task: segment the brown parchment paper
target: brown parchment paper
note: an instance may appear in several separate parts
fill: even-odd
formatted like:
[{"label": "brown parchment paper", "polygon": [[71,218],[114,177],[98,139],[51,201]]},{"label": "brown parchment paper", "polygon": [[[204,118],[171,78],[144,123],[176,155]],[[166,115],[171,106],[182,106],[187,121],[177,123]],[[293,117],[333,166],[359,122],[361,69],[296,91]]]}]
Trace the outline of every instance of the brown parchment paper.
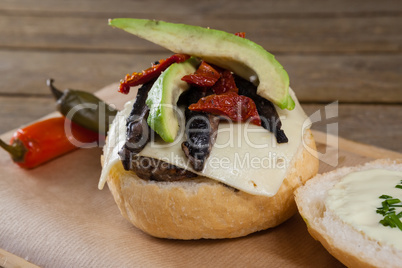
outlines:
[{"label": "brown parchment paper", "polygon": [[[12,163],[7,153],[0,151],[0,248],[19,256],[41,267],[212,267],[343,267],[320,244],[310,237],[301,216],[297,215],[278,227],[237,239],[215,240],[180,241],[159,239],[148,236],[131,225],[121,216],[107,187],[102,191],[97,189],[101,168],[99,159],[101,154],[101,148],[77,150],[35,169],[27,171]],[[123,103],[134,96],[135,92],[130,96],[123,97],[116,92],[114,84],[100,91],[98,95],[121,108]],[[339,150],[340,165],[352,165],[364,162],[372,158]],[[320,172],[327,171],[334,167],[322,165]],[[325,151],[326,145],[319,142],[319,150]],[[11,136],[11,132],[1,137],[7,139]]]}]

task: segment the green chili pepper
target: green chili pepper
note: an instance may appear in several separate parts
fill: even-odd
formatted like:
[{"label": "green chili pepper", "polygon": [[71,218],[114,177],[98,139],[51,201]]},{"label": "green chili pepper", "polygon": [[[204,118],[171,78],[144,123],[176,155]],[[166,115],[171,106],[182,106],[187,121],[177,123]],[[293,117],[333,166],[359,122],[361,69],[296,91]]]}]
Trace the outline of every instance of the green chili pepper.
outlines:
[{"label": "green chili pepper", "polygon": [[66,117],[75,123],[100,134],[106,135],[110,124],[118,111],[116,109],[110,106],[91,93],[79,90],[67,89],[62,92],[53,86],[54,79],[48,79],[47,83],[52,93],[57,101],[57,110]]}]

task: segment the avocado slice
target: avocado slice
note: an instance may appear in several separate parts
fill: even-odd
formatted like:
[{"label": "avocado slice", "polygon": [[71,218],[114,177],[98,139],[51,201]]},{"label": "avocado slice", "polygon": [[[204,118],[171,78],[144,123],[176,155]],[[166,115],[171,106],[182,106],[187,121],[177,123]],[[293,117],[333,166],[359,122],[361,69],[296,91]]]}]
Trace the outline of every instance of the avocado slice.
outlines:
[{"label": "avocado slice", "polygon": [[175,63],[168,67],[158,78],[154,83],[148,94],[146,101],[146,103],[150,110],[147,121],[148,125],[166,142],[173,142],[175,139],[179,130],[179,124],[176,113],[177,102],[181,94],[189,88],[189,85],[180,79],[184,76],[195,72],[200,61],[192,56],[191,58],[181,63]]},{"label": "avocado slice", "polygon": [[209,29],[197,26],[170,23],[161,21],[140,19],[122,18],[118,18],[109,20],[109,25],[119,28],[166,48],[176,53],[186,54],[202,58],[208,62],[232,71],[236,74],[252,82],[258,86],[257,94],[271,101],[282,109],[294,109],[295,104],[289,93],[289,78],[287,73],[273,55],[268,52],[261,46],[249,40],[224,31]]}]

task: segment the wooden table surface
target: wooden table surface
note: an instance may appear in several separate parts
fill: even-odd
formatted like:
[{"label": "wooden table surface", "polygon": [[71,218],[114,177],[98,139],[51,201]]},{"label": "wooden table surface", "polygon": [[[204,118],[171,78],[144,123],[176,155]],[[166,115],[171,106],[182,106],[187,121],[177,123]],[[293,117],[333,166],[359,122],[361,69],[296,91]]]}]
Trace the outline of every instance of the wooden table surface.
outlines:
[{"label": "wooden table surface", "polygon": [[46,78],[53,77],[56,87],[81,89],[94,92],[109,84],[117,82],[126,74],[148,68],[151,62],[169,56],[171,52],[107,25],[107,19],[115,17],[130,17],[155,19],[192,24],[233,32],[246,32],[246,37],[258,43],[275,55],[289,73],[291,84],[307,113],[311,114],[335,101],[339,102],[338,117],[314,124],[313,128],[325,131],[327,124],[338,123],[340,137],[402,152],[402,2],[398,0],[340,0],[318,1],[311,0],[299,1],[295,0],[279,1],[269,0],[229,1],[187,1],[72,0],[68,1],[54,0],[2,0],[0,4],[0,133],[16,128],[55,110],[53,100],[46,85]]}]

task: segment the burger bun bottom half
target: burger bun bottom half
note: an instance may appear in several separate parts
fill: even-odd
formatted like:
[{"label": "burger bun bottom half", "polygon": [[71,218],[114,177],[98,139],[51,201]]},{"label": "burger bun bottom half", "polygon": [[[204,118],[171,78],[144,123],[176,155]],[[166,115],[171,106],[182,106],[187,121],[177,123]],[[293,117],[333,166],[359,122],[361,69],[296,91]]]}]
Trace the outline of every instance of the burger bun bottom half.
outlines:
[{"label": "burger bun bottom half", "polygon": [[294,198],[294,191],[318,172],[318,157],[309,153],[316,148],[311,130],[306,130],[303,137],[305,145],[312,149],[307,152],[302,142],[288,168],[287,175],[276,195],[271,197],[252,195],[226,186],[214,180],[203,177],[192,178],[184,181],[170,182],[147,181],[140,178],[132,171],[126,171],[120,162],[116,163],[111,169],[107,179],[108,186],[123,216],[135,226],[146,233],[159,238],[181,239],[185,240],[205,238],[209,239],[232,238],[244,236],[254,232],[274,227],[285,221],[295,214],[297,210]]}]

